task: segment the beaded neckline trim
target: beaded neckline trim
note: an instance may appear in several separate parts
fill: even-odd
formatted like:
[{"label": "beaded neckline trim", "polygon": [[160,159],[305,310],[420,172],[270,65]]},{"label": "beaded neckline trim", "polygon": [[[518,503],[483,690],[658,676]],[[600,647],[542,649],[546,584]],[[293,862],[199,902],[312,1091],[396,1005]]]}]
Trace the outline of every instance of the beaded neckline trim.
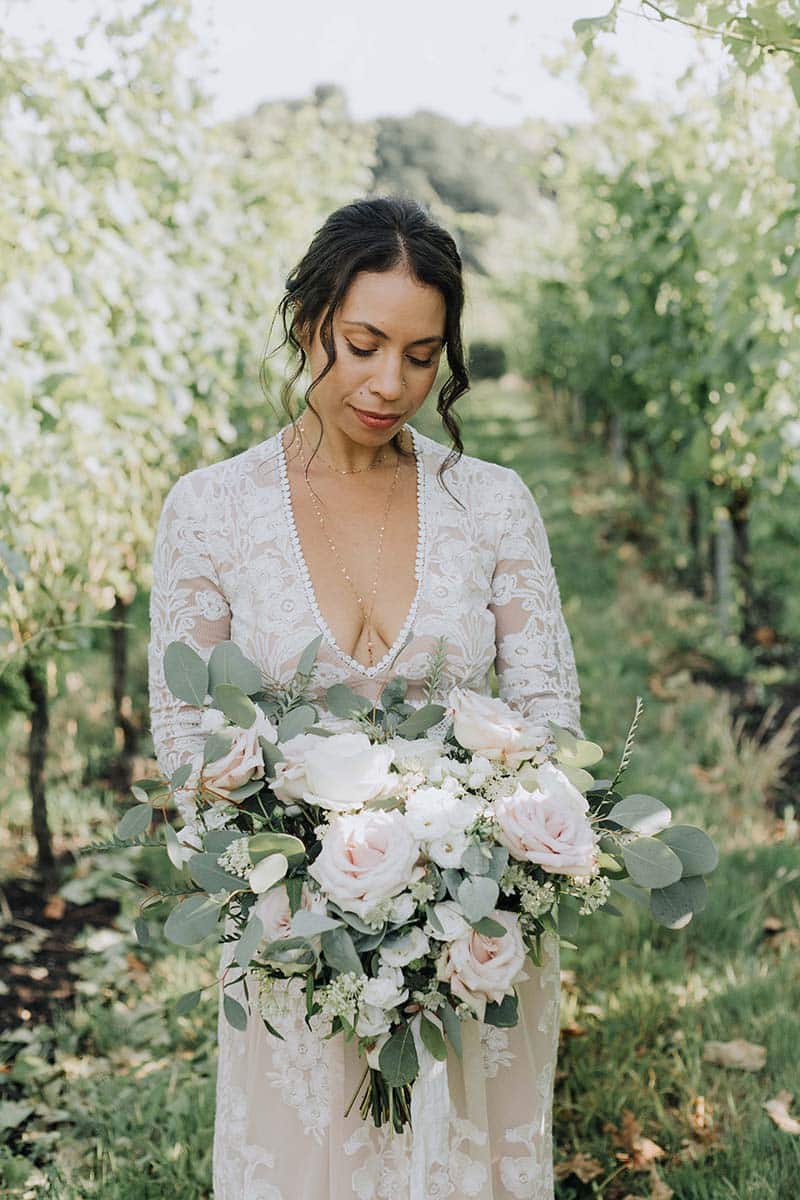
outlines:
[{"label": "beaded neckline trim", "polygon": [[307,600],[320,630],[331,648],[341,660],[353,670],[368,678],[376,677],[390,664],[404,642],[416,618],[425,573],[424,564],[427,546],[426,493],[423,459],[418,433],[413,426],[407,425],[412,441],[417,473],[417,513],[418,531],[415,564],[416,591],[404,622],[393,644],[382,658],[372,667],[366,666],[345,652],[338,644],[320,609],[311,577],[302,549],[293,511],[282,430],[276,434],[278,459],[284,515],[292,542],[296,564]]}]

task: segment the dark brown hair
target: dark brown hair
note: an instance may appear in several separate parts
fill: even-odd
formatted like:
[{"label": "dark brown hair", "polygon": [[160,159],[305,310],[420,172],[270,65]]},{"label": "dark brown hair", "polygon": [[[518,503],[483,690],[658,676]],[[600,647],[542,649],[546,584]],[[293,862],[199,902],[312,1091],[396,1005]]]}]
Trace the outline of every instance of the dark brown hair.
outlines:
[{"label": "dark brown hair", "polygon": [[[438,470],[439,479],[464,453],[459,422],[451,410],[457,398],[470,389],[460,330],[464,297],[462,261],[453,237],[413,199],[393,196],[380,196],[356,200],[332,212],[315,234],[305,254],[286,279],[286,291],[275,314],[282,319],[284,338],[273,354],[289,343],[299,355],[298,365],[281,389],[281,403],[293,423],[292,390],[306,363],[306,354],[296,335],[300,329],[312,330],[325,312],[319,336],[329,358],[324,369],[308,387],[303,398],[311,411],[317,414],[309,398],[314,387],[327,375],[336,360],[332,319],[358,272],[384,272],[403,265],[419,283],[438,288],[446,304],[445,345],[450,374],[439,390],[436,409],[453,444]],[[262,389],[267,392],[266,353],[259,370]],[[403,453],[397,434],[392,440],[399,452]]]}]

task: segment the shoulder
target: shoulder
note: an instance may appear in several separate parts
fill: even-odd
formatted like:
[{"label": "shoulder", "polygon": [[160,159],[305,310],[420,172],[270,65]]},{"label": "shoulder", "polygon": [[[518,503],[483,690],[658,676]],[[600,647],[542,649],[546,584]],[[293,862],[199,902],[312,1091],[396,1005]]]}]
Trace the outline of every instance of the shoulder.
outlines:
[{"label": "shoulder", "polygon": [[179,476],[173,483],[165,496],[164,509],[174,509],[188,516],[194,516],[211,511],[219,512],[227,498],[234,498],[257,479],[262,485],[271,476],[278,480],[277,433],[265,440],[225,459],[198,467]]},{"label": "shoulder", "polygon": [[[456,462],[444,472],[443,480],[462,502],[485,513],[492,510],[498,510],[498,516],[502,510],[536,507],[536,502],[528,486],[515,469],[470,454],[462,454]],[[448,454],[450,448],[414,430],[414,436],[434,473]]]}]

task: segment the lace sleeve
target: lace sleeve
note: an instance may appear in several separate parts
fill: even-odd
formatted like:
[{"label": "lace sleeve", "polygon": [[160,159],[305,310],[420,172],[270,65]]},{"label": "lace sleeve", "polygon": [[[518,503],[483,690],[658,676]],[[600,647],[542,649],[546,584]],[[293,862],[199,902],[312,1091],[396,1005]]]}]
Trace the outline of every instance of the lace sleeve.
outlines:
[{"label": "lace sleeve", "polygon": [[495,664],[501,698],[518,710],[538,721],[550,719],[582,738],[584,734],[580,722],[580,690],[571,638],[564,618],[546,530],[537,504],[528,487],[515,471],[510,471],[511,489],[502,517],[503,523],[498,545],[490,608],[495,617],[497,654]]},{"label": "lace sleeve", "polygon": [[[153,747],[160,769],[167,776],[194,757],[202,747],[204,736],[199,729],[201,710],[174,697],[166,684],[163,667],[164,652],[171,641],[179,640],[188,643],[207,661],[215,643],[229,638],[231,613],[207,544],[209,535],[201,497],[189,473],[177,481],[167,495],[161,512],[154,544],[148,653],[149,702]],[[188,784],[176,796],[177,806],[186,821],[191,816],[193,772]]]}]

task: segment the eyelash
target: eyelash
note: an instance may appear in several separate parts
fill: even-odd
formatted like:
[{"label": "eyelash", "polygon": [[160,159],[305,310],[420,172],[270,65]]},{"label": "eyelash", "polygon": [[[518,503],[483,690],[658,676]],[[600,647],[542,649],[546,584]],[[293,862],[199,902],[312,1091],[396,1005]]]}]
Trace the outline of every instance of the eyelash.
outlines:
[{"label": "eyelash", "polygon": [[[361,357],[373,354],[375,350],[364,350],[356,347],[346,339],[348,347],[354,355]],[[419,360],[409,356],[409,360],[413,365],[421,367],[428,367],[433,365],[433,357],[427,360]]]}]

